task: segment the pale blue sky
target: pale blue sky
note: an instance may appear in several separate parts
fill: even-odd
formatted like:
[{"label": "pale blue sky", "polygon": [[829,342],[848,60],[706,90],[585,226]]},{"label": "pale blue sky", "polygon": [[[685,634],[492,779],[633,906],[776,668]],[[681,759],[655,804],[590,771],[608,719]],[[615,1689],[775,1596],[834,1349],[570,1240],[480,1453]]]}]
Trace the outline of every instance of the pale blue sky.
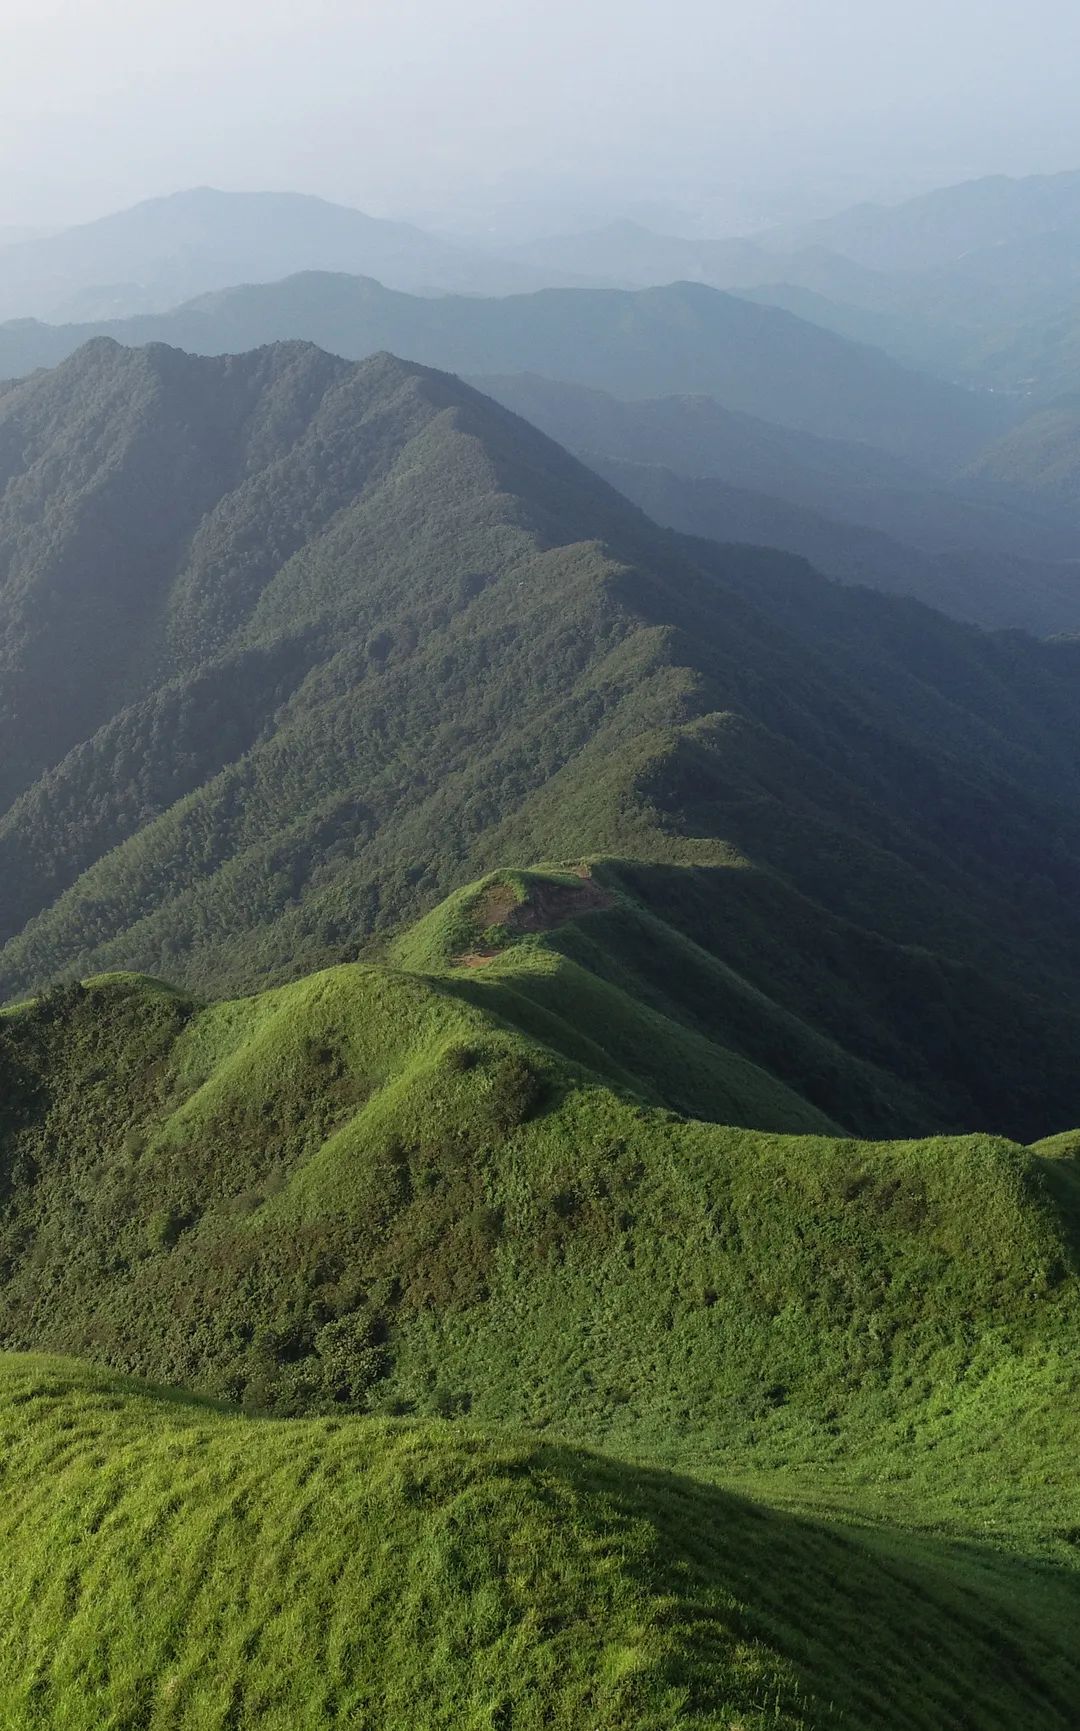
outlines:
[{"label": "pale blue sky", "polygon": [[646,0],[200,0],[0,0],[0,224],[76,220],[181,186],[278,187],[317,192],[382,213],[479,226],[501,205],[574,220],[633,209],[660,218],[668,205],[715,229],[734,225],[739,214],[768,217],[810,196],[835,205],[863,195],[893,195],[985,172],[1028,172],[1080,166],[1080,5],[1068,0]]}]

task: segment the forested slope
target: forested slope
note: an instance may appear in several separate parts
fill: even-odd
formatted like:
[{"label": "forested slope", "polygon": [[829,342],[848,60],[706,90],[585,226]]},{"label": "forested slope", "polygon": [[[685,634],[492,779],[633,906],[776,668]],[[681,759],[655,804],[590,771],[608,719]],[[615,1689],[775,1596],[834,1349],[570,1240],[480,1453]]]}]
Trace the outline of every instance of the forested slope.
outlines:
[{"label": "forested slope", "polygon": [[[1077,530],[1065,497],[1009,468],[1007,455],[1024,437],[1024,425],[980,457],[971,476],[934,478],[867,446],[823,439],[728,410],[713,399],[695,394],[624,403],[604,392],[528,373],[473,379],[474,383],[576,453],[659,522],[707,538],[773,547],[804,556],[827,576],[919,598],[949,614],[990,627],[1020,627],[1041,635],[1075,631],[1080,620],[1080,561],[1076,559]],[[1063,439],[1057,467],[1067,474],[1068,442]]]}]

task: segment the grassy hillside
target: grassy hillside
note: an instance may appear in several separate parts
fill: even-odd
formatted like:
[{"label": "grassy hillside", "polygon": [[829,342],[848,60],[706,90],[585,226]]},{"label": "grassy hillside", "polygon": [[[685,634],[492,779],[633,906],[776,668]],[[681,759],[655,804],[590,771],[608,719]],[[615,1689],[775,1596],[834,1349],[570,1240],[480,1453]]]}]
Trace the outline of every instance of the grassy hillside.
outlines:
[{"label": "grassy hillside", "polygon": [[826,582],[797,559],[688,539],[658,527],[541,433],[456,380],[385,356],[356,367],[300,345],[224,360],[100,345],[0,396],[4,936],[0,1071],[0,1508],[0,1720],[15,1727],[475,1726],[736,1727],[1067,1727],[1075,1699],[1079,1254],[1075,1055],[1080,1034],[1080,704],[1075,644],[986,635],[911,603]]},{"label": "grassy hillside", "polygon": [[[1080,1238],[1075,1135],[1030,1150],[988,1135],[874,1144],[842,1136],[796,1088],[800,1033],[792,1023],[784,1080],[722,1043],[721,969],[701,951],[716,1028],[706,1037],[691,947],[628,896],[635,867],[596,864],[590,872],[496,873],[400,937],[385,965],[343,967],[253,999],[202,1006],[156,982],[122,975],[61,989],[0,1017],[0,1346],[0,1443],[5,1457],[0,1714],[10,1726],[325,1727],[354,1716],[386,1726],[759,1727],[1068,1727],[1080,1681],[1075,1656]],[[875,1087],[872,1068],[822,1044],[854,1097]],[[133,1373],[234,1403],[229,1409],[123,1379]],[[110,1373],[23,1350],[93,1357]]]},{"label": "grassy hillside", "polygon": [[427,365],[473,374],[528,370],[590,384],[630,399],[691,390],[715,396],[729,407],[823,435],[865,441],[924,464],[956,465],[974,454],[1009,423],[1009,413],[998,401],[910,371],[872,348],[860,346],[775,308],[756,305],[695,282],[641,290],[555,289],[493,300],[475,296],[416,297],[389,289],[369,278],[310,271],[273,283],[225,289],[161,315],[52,327],[23,320],[0,326],[0,378],[55,364],[97,335],[129,344],[165,343],[201,354],[237,353],[263,344],[302,339],[354,360],[386,349]]},{"label": "grassy hillside", "polygon": [[174,1726],[303,1731],[355,1720],[395,1731],[522,1726],[666,1731],[671,1725],[804,1731],[812,1727],[1068,1726],[1079,1680],[1068,1631],[1075,1600],[1069,1579],[985,1553],[797,1515],[690,1479],[550,1444],[487,1435],[450,1423],[248,1419],[54,1359],[0,1359],[0,1435],[10,1461],[1,1525],[8,1562],[0,1589],[0,1711],[13,1731],[48,1723],[82,1731]]},{"label": "grassy hillside", "polygon": [[[724,1449],[737,1460],[832,1467],[872,1450],[899,1463],[912,1422],[927,1447],[949,1407],[977,1434],[994,1431],[1038,1363],[1023,1423],[1068,1399],[1074,1373],[1062,1353],[1075,1300],[1075,1165],[984,1136],[888,1145],[846,1140],[815,1099],[847,1097],[865,1115],[915,1111],[916,1094],[765,1001],[731,1014],[743,981],[690,948],[634,908],[615,874],[497,875],[403,937],[388,965],[343,967],[253,999],[204,1007],[155,983],[124,976],[60,990],[3,1018],[2,1345],[96,1356],[125,1371],[286,1412],[342,1403],[522,1423],[679,1462]],[[958,1440],[946,1423],[940,1462]]]}]

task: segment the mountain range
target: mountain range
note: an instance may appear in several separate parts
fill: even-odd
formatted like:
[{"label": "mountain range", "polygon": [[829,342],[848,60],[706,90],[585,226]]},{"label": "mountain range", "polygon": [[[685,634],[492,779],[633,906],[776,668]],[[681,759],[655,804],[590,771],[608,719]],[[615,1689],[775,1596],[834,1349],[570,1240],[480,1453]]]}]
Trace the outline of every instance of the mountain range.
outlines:
[{"label": "mountain range", "polygon": [[[862,205],[815,222],[730,238],[706,239],[659,233],[626,219],[583,233],[550,236],[496,247],[458,241],[305,194],[225,192],[203,186],[174,193],[53,233],[0,233],[0,317],[83,323],[165,312],[209,291],[269,282],[308,270],[361,275],[412,293],[503,295],[548,287],[645,288],[692,280],[776,305],[853,340],[882,348],[907,365],[942,377],[1044,400],[1076,385],[1054,333],[1073,319],[1080,276],[1080,175],[1060,174],[1015,180],[1001,175],[964,183],[893,206]],[[319,336],[315,331],[279,330],[275,336]]]},{"label": "mountain range", "polygon": [[1037,469],[1020,461],[1027,421],[979,456],[967,474],[948,485],[867,446],[817,438],[728,410],[710,397],[684,396],[625,403],[597,390],[528,374],[475,378],[473,382],[567,446],[661,523],[714,540],[748,542],[804,555],[818,570],[842,580],[918,597],[956,617],[995,627],[1022,627],[1043,635],[1077,629],[1077,523],[1068,493],[1043,484]]},{"label": "mountain range", "polygon": [[1009,425],[1008,411],[992,399],[913,373],[872,349],[848,342],[785,313],[690,283],[637,292],[572,289],[493,299],[453,296],[432,299],[401,294],[369,279],[309,272],[276,283],[221,291],[162,315],[62,327],[22,321],[0,326],[0,378],[54,365],[96,334],[127,344],[163,342],[200,354],[235,353],[280,340],[303,339],[353,359],[384,349],[463,374],[531,370],[594,385],[628,398],[691,390],[718,396],[727,406],[822,435],[868,442],[923,462],[957,466]]},{"label": "mountain range", "polygon": [[861,205],[813,223],[772,229],[740,239],[702,240],[659,234],[631,222],[535,242],[517,250],[520,262],[620,285],[647,286],[686,278],[744,294],[758,302],[777,305],[848,338],[880,347],[908,366],[1019,397],[1046,400],[1076,387],[1077,373],[1071,358],[1080,278],[1080,173],[1020,178],[997,176],[962,183],[893,206]]},{"label": "mountain range", "polygon": [[[406,294],[354,274],[311,273],[216,291],[138,319],[0,326],[0,1318],[0,1720],[14,1731],[323,1731],[346,1724],[396,1731],[750,1731],[1070,1731],[1079,1695],[1080,1195],[1080,640],[1076,612],[1076,402],[935,379],[792,313],[698,283],[558,288],[497,298]],[[754,243],[890,284],[967,267],[946,245],[1038,247],[1037,208],[1066,232],[1070,186],[995,186]],[[454,261],[351,213],[284,209],[276,236],[223,235],[229,203],[193,198],[191,272],[281,258],[304,228],[441,270]],[[184,207],[161,201],[130,226],[132,270],[156,221],[165,298]],[[924,314],[874,311],[917,344]]]},{"label": "mountain range", "polygon": [[35,316],[55,322],[165,310],[197,294],[242,283],[269,281],[309,268],[377,276],[393,286],[420,292],[457,291],[493,294],[525,290],[553,282],[551,275],[436,236],[410,224],[382,219],[310,195],[281,192],[238,193],[203,187],[173,193],[56,233],[5,240],[0,230],[0,318]]},{"label": "mountain range", "polygon": [[768,230],[760,240],[778,252],[814,245],[835,251],[869,269],[887,272],[929,270],[996,247],[1035,242],[1047,234],[1080,222],[1080,171],[1019,177],[991,175],[940,188],[893,205],[865,203],[809,223]]}]

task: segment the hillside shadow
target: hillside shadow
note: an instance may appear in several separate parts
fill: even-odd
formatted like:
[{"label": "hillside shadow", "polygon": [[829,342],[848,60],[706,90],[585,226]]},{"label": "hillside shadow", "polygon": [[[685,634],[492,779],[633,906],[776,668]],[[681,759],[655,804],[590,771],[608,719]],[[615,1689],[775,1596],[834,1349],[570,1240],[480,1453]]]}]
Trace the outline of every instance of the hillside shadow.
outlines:
[{"label": "hillside shadow", "polygon": [[769,1674],[766,1724],[922,1731],[978,1726],[979,1731],[1063,1731],[1076,1725],[1080,1691],[1080,1572],[979,1546],[881,1527],[803,1518],[673,1472],[617,1462],[554,1445],[543,1450],[578,1491],[603,1501],[615,1544],[620,1530],[646,1521],[656,1534],[640,1584],[663,1599],[675,1638],[674,1682],[686,1690],[689,1718],[731,1703],[733,1679]]}]

